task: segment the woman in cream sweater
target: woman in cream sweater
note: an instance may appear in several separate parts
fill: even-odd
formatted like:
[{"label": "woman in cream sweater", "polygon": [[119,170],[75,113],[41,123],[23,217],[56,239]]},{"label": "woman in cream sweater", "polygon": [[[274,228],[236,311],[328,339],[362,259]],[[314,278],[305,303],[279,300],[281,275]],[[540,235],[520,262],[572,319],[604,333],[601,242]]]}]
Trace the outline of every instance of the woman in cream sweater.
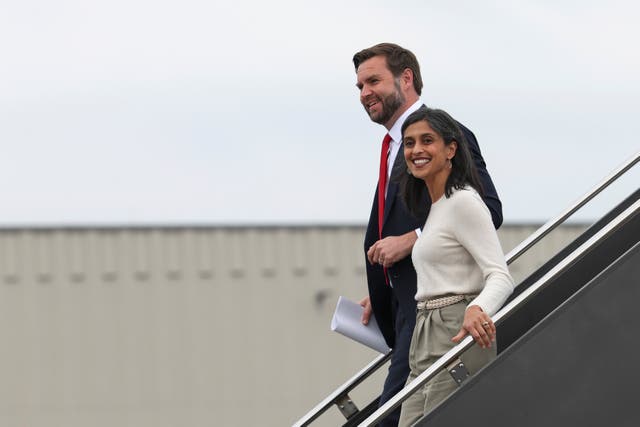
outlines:
[{"label": "woman in cream sweater", "polygon": [[[475,167],[463,136],[455,121],[444,111],[422,107],[408,117],[402,128],[404,154],[407,165],[407,175],[400,178],[406,206],[415,213],[425,208],[419,205],[423,191],[428,191],[432,204],[422,233],[413,247],[412,258],[417,274],[417,290],[418,312],[409,355],[410,373],[408,384],[467,335],[472,335],[477,344],[460,357],[471,374],[496,357],[495,335],[496,330],[491,318],[504,303],[513,290],[513,283],[488,209],[481,198],[482,191]],[[458,387],[447,371],[443,371],[403,403],[399,426],[411,425]]]}]

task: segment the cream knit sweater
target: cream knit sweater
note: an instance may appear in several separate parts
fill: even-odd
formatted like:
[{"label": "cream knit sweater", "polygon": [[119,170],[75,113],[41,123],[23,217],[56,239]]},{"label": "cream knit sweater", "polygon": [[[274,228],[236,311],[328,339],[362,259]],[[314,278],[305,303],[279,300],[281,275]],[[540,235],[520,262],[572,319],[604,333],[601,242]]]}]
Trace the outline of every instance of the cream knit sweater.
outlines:
[{"label": "cream knit sweater", "polygon": [[417,274],[417,292],[415,297],[418,302],[452,294],[480,294],[469,305],[479,305],[490,317],[498,311],[512,292],[514,287],[513,280],[508,271],[502,249],[492,222],[490,212],[479,195],[474,189],[468,187],[462,190],[454,190],[450,197],[443,196],[432,205],[422,233],[413,247],[412,258]]}]

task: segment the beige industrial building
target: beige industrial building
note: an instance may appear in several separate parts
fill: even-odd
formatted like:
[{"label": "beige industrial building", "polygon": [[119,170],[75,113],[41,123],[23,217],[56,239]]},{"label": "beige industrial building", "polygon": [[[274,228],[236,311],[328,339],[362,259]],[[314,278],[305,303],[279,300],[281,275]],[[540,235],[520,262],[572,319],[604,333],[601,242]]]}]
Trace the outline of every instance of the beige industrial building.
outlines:
[{"label": "beige industrial building", "polygon": [[[335,333],[328,328],[338,295],[358,301],[366,292],[361,226],[274,226],[266,227],[150,227],[0,228],[0,427],[114,427],[288,426],[307,412],[337,386],[377,356],[375,352]],[[554,231],[536,248],[510,267],[518,282],[584,230],[587,226],[572,224]],[[538,228],[533,225],[504,225],[498,233],[506,253]],[[381,372],[352,395],[358,405],[365,405],[381,388]],[[320,426],[340,425],[341,415],[334,409],[316,422]]]}]

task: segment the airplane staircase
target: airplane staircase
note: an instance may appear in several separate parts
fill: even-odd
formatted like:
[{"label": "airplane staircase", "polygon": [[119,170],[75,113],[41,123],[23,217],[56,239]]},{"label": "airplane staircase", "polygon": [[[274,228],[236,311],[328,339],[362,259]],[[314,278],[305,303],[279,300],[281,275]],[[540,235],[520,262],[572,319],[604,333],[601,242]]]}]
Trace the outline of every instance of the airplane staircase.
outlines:
[{"label": "airplane staircase", "polygon": [[[640,413],[633,403],[639,400],[634,392],[635,384],[640,384],[640,371],[634,368],[632,361],[640,351],[640,314],[635,315],[634,306],[640,305],[640,188],[630,195],[518,285],[506,304],[493,318],[498,330],[498,358],[471,377],[459,377],[459,356],[474,344],[472,337],[467,337],[383,406],[377,409],[377,398],[360,410],[347,394],[387,362],[391,354],[379,356],[327,397],[296,423],[294,427],[308,426],[331,406],[336,405],[345,417],[345,426],[373,426],[439,372],[447,368],[461,386],[415,426],[456,426],[471,422],[476,425],[535,426],[539,425],[588,426],[609,423],[616,425],[640,425]],[[599,193],[640,161],[639,152],[570,208],[544,225],[506,256],[509,265]]]}]

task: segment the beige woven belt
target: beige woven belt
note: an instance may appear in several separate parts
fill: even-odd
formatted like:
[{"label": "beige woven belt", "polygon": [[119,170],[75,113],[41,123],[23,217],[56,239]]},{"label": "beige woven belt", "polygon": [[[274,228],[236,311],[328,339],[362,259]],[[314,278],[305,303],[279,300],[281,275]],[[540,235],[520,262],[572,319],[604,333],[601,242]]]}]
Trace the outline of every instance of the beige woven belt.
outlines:
[{"label": "beige woven belt", "polygon": [[461,301],[468,297],[474,298],[478,295],[449,295],[425,301],[418,301],[417,306],[418,310],[422,310],[426,309],[428,310],[432,310],[452,305]]}]

